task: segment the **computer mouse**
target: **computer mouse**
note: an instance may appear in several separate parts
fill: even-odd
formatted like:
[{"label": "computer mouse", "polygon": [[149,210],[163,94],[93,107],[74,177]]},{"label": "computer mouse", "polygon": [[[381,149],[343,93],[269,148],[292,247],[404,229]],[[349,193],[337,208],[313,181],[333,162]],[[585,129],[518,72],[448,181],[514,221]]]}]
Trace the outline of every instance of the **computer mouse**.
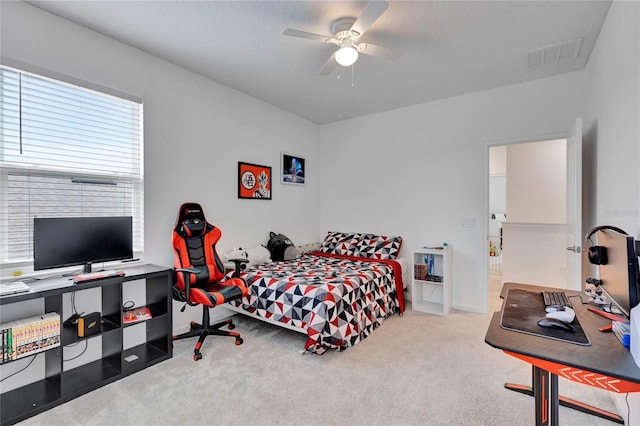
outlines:
[{"label": "computer mouse", "polygon": [[570,324],[557,318],[549,317],[541,317],[537,322],[538,325],[544,327],[552,328],[565,331],[569,331],[573,332],[573,326]]},{"label": "computer mouse", "polygon": [[575,316],[575,312],[572,308],[568,307],[564,307],[564,309],[562,310],[557,310],[553,312],[547,312],[546,317],[559,319],[565,322],[570,323],[574,320]]}]

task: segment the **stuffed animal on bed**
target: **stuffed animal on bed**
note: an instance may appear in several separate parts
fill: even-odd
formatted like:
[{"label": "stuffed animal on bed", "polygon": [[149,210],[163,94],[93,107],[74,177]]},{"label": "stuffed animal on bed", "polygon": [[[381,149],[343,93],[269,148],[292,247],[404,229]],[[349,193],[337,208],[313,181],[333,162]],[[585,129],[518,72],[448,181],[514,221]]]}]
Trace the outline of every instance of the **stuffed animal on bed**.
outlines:
[{"label": "stuffed animal on bed", "polygon": [[298,255],[297,250],[294,244],[289,238],[282,234],[277,234],[273,232],[270,232],[270,238],[267,247],[271,255],[271,259],[275,261],[289,260],[293,259]]},{"label": "stuffed animal on bed", "polygon": [[247,259],[249,260],[249,265],[257,265],[265,263],[271,262],[271,256],[269,250],[263,246],[256,246],[246,250]]},{"label": "stuffed animal on bed", "polygon": [[233,270],[235,269],[235,265],[231,261],[231,259],[247,259],[247,255],[245,250],[241,248],[232,247],[234,248],[230,251],[222,254],[222,256],[224,261],[224,265],[226,269]]},{"label": "stuffed animal on bed", "polygon": [[248,249],[238,248],[234,247],[231,251],[223,254],[226,269],[234,269],[234,264],[229,260],[234,259],[246,259],[250,262],[245,265],[250,266],[266,263],[271,261],[269,250],[263,246],[258,246]]}]

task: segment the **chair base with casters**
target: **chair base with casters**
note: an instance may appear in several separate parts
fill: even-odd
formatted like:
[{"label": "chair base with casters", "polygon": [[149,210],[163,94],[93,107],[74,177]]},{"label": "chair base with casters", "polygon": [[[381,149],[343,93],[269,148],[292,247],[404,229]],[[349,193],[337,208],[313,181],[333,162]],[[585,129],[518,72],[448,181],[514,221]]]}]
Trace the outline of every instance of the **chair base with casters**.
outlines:
[{"label": "chair base with casters", "polygon": [[174,341],[176,340],[198,336],[200,336],[194,348],[194,357],[195,362],[203,358],[200,349],[205,339],[208,335],[227,336],[235,338],[235,344],[240,346],[243,342],[243,340],[237,332],[222,330],[219,329],[227,325],[229,330],[235,329],[235,325],[231,318],[214,324],[210,324],[210,318],[209,307],[203,305],[202,323],[191,322],[191,326],[190,331],[172,337]]},{"label": "chair base with casters", "polygon": [[[172,337],[172,341],[198,336],[199,338],[194,348],[194,362],[203,358],[200,350],[207,336],[212,335],[234,337],[236,346],[243,344],[243,340],[238,332],[222,330],[219,329],[228,325],[228,330],[235,330],[235,325],[231,319],[224,320],[211,325],[210,314],[210,308],[217,306],[217,304],[212,305],[206,305],[202,305],[203,310],[201,323],[191,322],[189,331]],[[244,293],[237,291],[234,286],[226,287],[215,283],[210,286],[196,290],[206,293],[211,292],[223,300],[231,301],[241,297]],[[187,304],[195,305],[187,299],[185,294],[174,287],[174,292],[173,299],[185,303],[180,312],[184,312]],[[246,266],[247,259],[233,259],[231,260],[235,265],[235,272],[232,278],[238,278],[242,269]],[[197,274],[199,270],[191,268],[182,268],[173,270],[178,274],[183,274],[187,276],[190,274]]]}]

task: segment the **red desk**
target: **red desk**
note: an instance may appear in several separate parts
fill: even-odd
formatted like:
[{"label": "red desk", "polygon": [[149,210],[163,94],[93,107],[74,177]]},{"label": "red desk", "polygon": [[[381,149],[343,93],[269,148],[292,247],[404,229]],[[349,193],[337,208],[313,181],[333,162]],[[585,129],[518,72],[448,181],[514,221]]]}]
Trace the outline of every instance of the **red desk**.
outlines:
[{"label": "red desk", "polygon": [[[534,396],[536,411],[536,425],[558,425],[559,404],[615,421],[622,424],[622,418],[615,414],[560,396],[558,392],[558,377],[619,393],[640,392],[640,369],[635,363],[628,349],[623,347],[613,333],[603,333],[597,330],[611,321],[588,311],[588,304],[581,305],[578,298],[570,297],[579,322],[591,341],[590,347],[503,329],[500,324],[501,312],[494,313],[485,338],[486,343],[532,365],[533,373],[533,386],[506,384],[506,388]],[[513,283],[505,283],[501,296],[503,300],[508,290],[517,288],[535,292],[550,290],[549,288]],[[586,300],[582,293],[559,289],[550,289],[564,291],[568,296],[580,295]]]}]

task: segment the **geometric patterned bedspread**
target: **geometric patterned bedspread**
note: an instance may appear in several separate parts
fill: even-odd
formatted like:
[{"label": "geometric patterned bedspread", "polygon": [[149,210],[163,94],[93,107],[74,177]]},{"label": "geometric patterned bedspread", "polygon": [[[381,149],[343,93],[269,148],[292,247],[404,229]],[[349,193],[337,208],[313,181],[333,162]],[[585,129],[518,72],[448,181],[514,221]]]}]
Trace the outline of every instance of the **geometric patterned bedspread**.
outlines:
[{"label": "geometric patterned bedspread", "polygon": [[[328,349],[340,350],[353,346],[368,336],[388,317],[400,311],[397,288],[402,289],[402,285],[397,285],[393,268],[388,266],[391,261],[382,262],[369,259],[330,255],[305,254],[289,261],[273,262],[248,268],[242,274],[249,285],[249,295],[231,303],[252,314],[304,329],[307,333],[306,350],[320,355]],[[405,296],[400,289],[399,298]]]}]

